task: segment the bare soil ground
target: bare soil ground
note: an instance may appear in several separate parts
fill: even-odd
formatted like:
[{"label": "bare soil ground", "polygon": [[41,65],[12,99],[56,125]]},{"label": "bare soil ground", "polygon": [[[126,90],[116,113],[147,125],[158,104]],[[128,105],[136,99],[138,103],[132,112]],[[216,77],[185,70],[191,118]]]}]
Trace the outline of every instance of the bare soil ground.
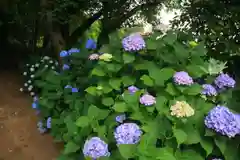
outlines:
[{"label": "bare soil ground", "polygon": [[19,90],[21,83],[17,75],[11,72],[0,72],[0,160],[55,160],[55,159],[59,153],[59,147],[55,144],[53,142],[52,138],[48,135],[41,135],[38,131],[36,125],[38,119],[34,111],[31,107],[31,98],[26,95],[22,94]]}]

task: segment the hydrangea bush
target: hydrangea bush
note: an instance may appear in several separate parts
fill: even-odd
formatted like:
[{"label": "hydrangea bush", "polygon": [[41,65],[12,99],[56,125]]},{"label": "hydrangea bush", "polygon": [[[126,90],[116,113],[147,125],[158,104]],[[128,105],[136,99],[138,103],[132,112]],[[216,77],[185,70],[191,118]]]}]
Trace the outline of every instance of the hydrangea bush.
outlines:
[{"label": "hydrangea bush", "polygon": [[30,94],[31,96],[35,96],[37,94],[38,90],[35,85],[34,83],[42,73],[43,72],[47,70],[53,70],[57,71],[58,69],[58,62],[52,58],[47,56],[45,56],[43,57],[37,58],[37,59],[30,63],[25,64],[22,74],[24,77],[24,83],[22,88],[20,88],[21,93],[22,92],[26,92]]},{"label": "hydrangea bush", "polygon": [[71,54],[65,51],[61,52],[64,63],[62,72],[58,73],[51,71],[44,76],[41,83],[45,84],[39,98],[39,105],[45,126],[49,128],[56,141],[65,142],[65,148],[59,159],[100,159],[119,160],[130,159],[189,160],[193,158],[197,160],[214,159],[239,160],[239,153],[240,115],[233,110],[228,108],[228,100],[231,95],[231,91],[236,85],[235,80],[216,65],[212,65],[212,60],[208,59],[203,43],[193,44],[188,42],[189,38],[183,33],[169,32],[165,36],[157,32],[143,38],[138,32],[128,35],[115,34],[110,36],[110,44],[104,46],[97,52],[94,40],[87,40],[78,51]]}]

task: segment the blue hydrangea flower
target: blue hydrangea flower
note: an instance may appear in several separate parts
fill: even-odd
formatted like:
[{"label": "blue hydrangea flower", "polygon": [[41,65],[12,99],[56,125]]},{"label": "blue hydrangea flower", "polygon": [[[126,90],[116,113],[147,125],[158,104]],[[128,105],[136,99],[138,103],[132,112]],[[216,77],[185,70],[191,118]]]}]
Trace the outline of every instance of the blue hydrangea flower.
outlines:
[{"label": "blue hydrangea flower", "polygon": [[184,71],[179,71],[181,72],[176,72],[173,77],[174,82],[179,85],[189,85],[193,84],[193,80],[192,77],[190,77],[188,73]]},{"label": "blue hydrangea flower", "polygon": [[142,36],[141,35],[136,33],[137,34],[133,34],[128,36],[124,38],[123,37],[122,44],[122,45],[125,51],[133,52],[143,50],[146,46],[146,44]]},{"label": "blue hydrangea flower", "polygon": [[38,97],[36,95],[33,99],[34,102],[38,101]]},{"label": "blue hydrangea flower", "polygon": [[78,92],[78,88],[72,88],[72,92],[74,93]]},{"label": "blue hydrangea flower", "polygon": [[48,117],[46,126],[47,126],[48,129],[52,128],[51,127],[51,117]]},{"label": "blue hydrangea flower", "polygon": [[85,45],[86,49],[96,49],[97,47],[97,46],[96,42],[92,39],[88,39],[86,43],[86,47]]},{"label": "blue hydrangea flower", "polygon": [[42,134],[46,132],[47,130],[43,125],[43,124],[40,120],[37,124],[37,127],[40,133]]},{"label": "blue hydrangea flower", "polygon": [[32,104],[32,108],[35,109],[39,108],[38,107],[38,103],[34,102]]},{"label": "blue hydrangea flower", "polygon": [[65,88],[72,88],[72,86],[68,85],[66,85]]},{"label": "blue hydrangea flower", "polygon": [[240,128],[240,126],[237,120],[237,118],[227,107],[223,106],[217,106],[211,110],[205,118],[205,125],[210,129],[212,129],[221,134],[224,135],[228,136],[229,138],[234,137],[238,134],[239,134]]},{"label": "blue hydrangea flower", "polygon": [[71,55],[74,53],[79,53],[80,51],[80,49],[76,48],[70,48],[72,49],[68,50],[68,54]]},{"label": "blue hydrangea flower", "polygon": [[220,89],[230,88],[234,88],[235,84],[236,83],[234,79],[229,76],[228,74],[223,74],[223,73],[221,74],[216,78],[214,82],[216,86]]},{"label": "blue hydrangea flower", "polygon": [[108,144],[107,144],[102,140],[98,137],[92,137],[91,139],[87,140],[86,141],[83,148],[83,153],[85,157],[89,157],[93,159],[97,159],[101,157],[103,157],[110,156],[110,152],[108,150]]},{"label": "blue hydrangea flower", "polygon": [[62,68],[63,70],[67,70],[70,69],[70,66],[66,64],[64,64]]},{"label": "blue hydrangea flower", "polygon": [[129,86],[128,89],[128,91],[132,94],[138,91],[139,89],[137,87],[133,86]]},{"label": "blue hydrangea flower", "polygon": [[114,136],[116,141],[118,145],[121,144],[135,144],[139,142],[142,134],[142,132],[140,128],[137,124],[133,123],[124,123],[122,124],[115,129]]},{"label": "blue hydrangea flower", "polygon": [[115,122],[123,123],[124,120],[126,120],[126,114],[124,114],[116,116],[115,120],[117,121]]},{"label": "blue hydrangea flower", "polygon": [[156,104],[156,98],[151,95],[147,94],[144,94],[144,95],[140,97],[139,102],[144,105],[146,106],[150,106]]},{"label": "blue hydrangea flower", "polygon": [[60,57],[63,57],[61,58],[68,56],[68,52],[65,50],[64,50],[60,52]]},{"label": "blue hydrangea flower", "polygon": [[217,90],[214,88],[215,87],[210,84],[203,84],[202,86],[203,88],[202,93],[203,95],[212,96],[216,96],[217,94]]}]

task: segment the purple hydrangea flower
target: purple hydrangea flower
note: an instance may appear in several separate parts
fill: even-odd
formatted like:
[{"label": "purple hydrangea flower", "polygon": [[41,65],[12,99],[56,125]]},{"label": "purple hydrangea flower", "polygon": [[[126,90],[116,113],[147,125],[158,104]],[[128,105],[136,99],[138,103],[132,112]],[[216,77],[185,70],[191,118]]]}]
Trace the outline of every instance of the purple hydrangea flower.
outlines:
[{"label": "purple hydrangea flower", "polygon": [[127,115],[124,114],[116,116],[116,122],[123,123],[124,120],[126,120],[126,116]]},{"label": "purple hydrangea flower", "polygon": [[174,82],[179,85],[189,85],[193,84],[193,80],[192,77],[190,77],[188,73],[184,71],[179,71],[181,72],[176,72],[173,77]]},{"label": "purple hydrangea flower", "polygon": [[78,92],[78,88],[72,88],[72,92],[74,93]]},{"label": "purple hydrangea flower", "polygon": [[223,74],[223,73],[221,74],[216,78],[214,82],[216,86],[220,89],[230,88],[234,88],[235,84],[236,83],[234,79],[229,76],[228,74]]},{"label": "purple hydrangea flower", "polygon": [[137,87],[133,86],[129,86],[128,89],[128,91],[132,94],[138,91],[139,89]]},{"label": "purple hydrangea flower", "polygon": [[214,158],[211,160],[223,160],[220,158]]},{"label": "purple hydrangea flower", "polygon": [[217,106],[211,110],[205,118],[205,124],[208,128],[212,129],[221,134],[224,135],[228,136],[229,138],[234,137],[235,137],[235,135],[239,134],[240,129],[240,125],[239,125],[236,117],[227,107],[223,106]]},{"label": "purple hydrangea flower", "polygon": [[33,99],[34,102],[38,101],[38,97],[36,95]]},{"label": "purple hydrangea flower", "polygon": [[108,144],[107,144],[98,137],[92,137],[91,139],[87,140],[86,141],[83,148],[83,153],[85,157],[89,157],[93,159],[99,159],[97,158],[103,157],[110,156],[110,152],[108,150]]},{"label": "purple hydrangea flower", "polygon": [[34,102],[32,104],[32,108],[35,109],[39,108],[38,107],[38,103]]},{"label": "purple hydrangea flower", "polygon": [[142,36],[141,35],[136,33],[137,34],[133,34],[128,36],[124,38],[123,37],[122,44],[122,45],[125,51],[131,51],[129,52],[139,51],[145,48],[146,46],[145,42]]},{"label": "purple hydrangea flower", "polygon": [[60,57],[64,57],[68,56],[68,52],[65,50],[64,50],[60,52]]},{"label": "purple hydrangea flower", "polygon": [[92,39],[88,39],[86,43],[86,47],[85,45],[86,49],[96,49],[97,47],[97,46],[96,42]]},{"label": "purple hydrangea flower", "polygon": [[51,117],[48,117],[47,121],[47,125],[46,125],[49,130],[51,127],[51,119],[52,121]]},{"label": "purple hydrangea flower", "polygon": [[42,121],[40,121],[37,123],[37,127],[40,133],[42,134],[46,132],[47,130],[43,125]]},{"label": "purple hydrangea flower", "polygon": [[135,144],[139,142],[142,134],[142,132],[140,128],[137,124],[133,123],[124,123],[122,124],[115,129],[114,136],[118,145],[121,144]]},{"label": "purple hydrangea flower", "polygon": [[215,87],[210,84],[203,84],[202,86],[203,88],[202,93],[203,95],[212,96],[216,96],[217,94],[217,90],[214,88]]},{"label": "purple hydrangea flower", "polygon": [[63,70],[67,70],[70,69],[70,66],[66,64],[64,64],[62,68]]},{"label": "purple hydrangea flower", "polygon": [[74,53],[79,53],[80,51],[80,49],[76,48],[70,48],[72,49],[68,50],[68,55],[72,55]]},{"label": "purple hydrangea flower", "polygon": [[145,94],[141,97],[140,98],[140,103],[146,106],[148,106],[152,105],[156,103],[156,98],[151,95],[147,94]]}]

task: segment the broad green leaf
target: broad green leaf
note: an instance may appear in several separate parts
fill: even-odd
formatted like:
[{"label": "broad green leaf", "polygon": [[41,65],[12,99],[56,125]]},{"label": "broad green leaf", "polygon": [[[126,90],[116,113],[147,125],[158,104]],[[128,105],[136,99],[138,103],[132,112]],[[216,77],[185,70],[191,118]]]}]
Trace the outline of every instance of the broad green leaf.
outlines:
[{"label": "broad green leaf", "polygon": [[202,138],[200,142],[200,143],[202,147],[206,152],[206,154],[207,156],[211,154],[213,150],[214,144],[213,146],[213,141],[209,138]]},{"label": "broad green leaf", "polygon": [[110,79],[109,82],[110,85],[113,89],[118,90],[120,89],[121,83],[121,79]]},{"label": "broad green leaf", "polygon": [[156,159],[163,160],[177,160],[174,155],[170,148],[165,148],[167,147],[158,149],[158,153]]},{"label": "broad green leaf", "polygon": [[76,121],[76,125],[79,127],[85,127],[89,125],[90,123],[90,119],[86,116],[83,116],[79,117]]},{"label": "broad green leaf", "polygon": [[122,102],[116,102],[113,107],[113,109],[117,112],[123,112],[127,111],[127,107],[126,103]]},{"label": "broad green leaf", "polygon": [[199,132],[195,127],[194,128],[192,124],[187,124],[189,125],[184,126],[184,131],[187,135],[187,138],[185,142],[183,143],[186,144],[190,145],[192,144],[196,144],[200,142],[201,141],[201,137]]},{"label": "broad green leaf", "polygon": [[152,50],[156,50],[158,46],[158,43],[160,43],[155,40],[151,39],[147,39],[146,43],[147,49]]},{"label": "broad green leaf", "polygon": [[106,97],[102,99],[102,104],[106,106],[110,106],[114,104],[114,102],[113,98],[109,97]]},{"label": "broad green leaf", "polygon": [[161,113],[165,113],[163,112],[167,109],[166,108],[165,106],[168,100],[166,97],[162,96],[158,96],[156,99],[156,105],[155,105],[158,112]]},{"label": "broad green leaf", "polygon": [[128,53],[123,53],[123,60],[125,64],[128,63],[132,63],[135,59],[134,55],[132,55]]},{"label": "broad green leaf", "polygon": [[168,83],[166,88],[165,91],[171,95],[174,96],[178,95],[178,91],[172,83]]},{"label": "broad green leaf", "polygon": [[122,78],[122,82],[124,85],[125,86],[129,86],[134,84],[136,80],[135,78],[128,76],[123,76]]},{"label": "broad green leaf", "polygon": [[165,82],[171,78],[172,78],[173,74],[174,76],[175,71],[171,68],[166,68],[160,69],[153,66],[149,66],[152,67],[148,69],[149,73],[149,76],[153,79],[155,80],[156,85],[163,86],[164,86]]},{"label": "broad green leaf", "polygon": [[91,105],[88,109],[88,117],[92,119],[97,118],[98,117],[101,110],[102,109],[100,109],[97,107],[93,105]]},{"label": "broad green leaf", "polygon": [[191,95],[196,95],[200,94],[202,90],[202,86],[198,84],[194,84],[190,86],[182,92],[186,93],[184,94]]},{"label": "broad green leaf", "polygon": [[193,160],[191,159],[198,160],[205,160],[201,155],[201,154],[196,152],[196,151],[189,149],[187,150],[185,150],[177,151],[175,155],[177,160]]},{"label": "broad green leaf", "polygon": [[220,150],[222,153],[223,155],[224,153],[226,150],[227,148],[228,150],[227,146],[227,138],[218,136],[218,137],[215,138],[214,141],[216,145]]},{"label": "broad green leaf", "polygon": [[173,129],[173,133],[177,141],[178,145],[178,146],[186,141],[188,136],[183,130],[179,129]]},{"label": "broad green leaf", "polygon": [[90,94],[94,96],[97,95],[97,88],[93,86],[91,86],[87,88],[86,87],[85,91]]},{"label": "broad green leaf", "polygon": [[149,86],[153,86],[154,84],[153,80],[147,75],[143,75],[140,79],[142,80],[145,85]]},{"label": "broad green leaf", "polygon": [[80,149],[80,146],[71,141],[69,142],[65,145],[64,154],[67,154],[74,153]]},{"label": "broad green leaf", "polygon": [[119,151],[123,158],[127,159],[132,158],[135,156],[136,150],[137,148],[135,144],[122,144],[118,146]]},{"label": "broad green leaf", "polygon": [[91,73],[93,75],[100,76],[104,76],[105,74],[104,70],[103,70],[99,67],[95,68],[94,68]]},{"label": "broad green leaf", "polygon": [[200,67],[202,66],[196,65],[190,65],[186,67],[186,69],[190,76],[191,76],[195,78],[201,77],[205,74],[207,73]]},{"label": "broad green leaf", "polygon": [[167,44],[172,45],[173,45],[173,44],[177,39],[177,34],[173,32],[169,32],[166,36],[163,37],[163,42],[164,40]]}]

